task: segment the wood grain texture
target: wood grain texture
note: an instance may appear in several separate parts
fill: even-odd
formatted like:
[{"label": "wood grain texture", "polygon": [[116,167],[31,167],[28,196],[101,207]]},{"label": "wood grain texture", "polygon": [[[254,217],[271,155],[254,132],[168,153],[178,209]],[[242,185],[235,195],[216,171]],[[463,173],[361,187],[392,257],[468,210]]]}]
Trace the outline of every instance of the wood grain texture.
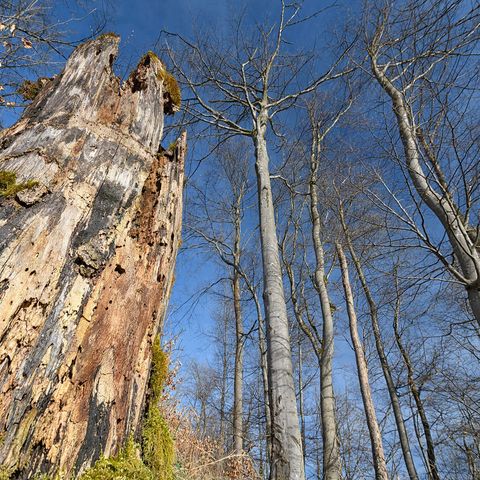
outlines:
[{"label": "wood grain texture", "polygon": [[185,135],[180,138],[172,152],[161,149],[160,142],[169,99],[158,71],[163,67],[158,59],[146,55],[123,86],[111,71],[120,40],[115,35],[107,35],[76,48],[62,73],[48,83],[14,126],[0,133],[0,170],[16,171],[18,181],[36,180],[40,183],[30,191],[0,201],[0,464],[17,468],[16,478],[29,478],[33,472],[80,472],[100,456],[114,453],[129,433],[138,429],[146,393],[153,337],[161,327],[173,279],[173,271],[180,238]]}]

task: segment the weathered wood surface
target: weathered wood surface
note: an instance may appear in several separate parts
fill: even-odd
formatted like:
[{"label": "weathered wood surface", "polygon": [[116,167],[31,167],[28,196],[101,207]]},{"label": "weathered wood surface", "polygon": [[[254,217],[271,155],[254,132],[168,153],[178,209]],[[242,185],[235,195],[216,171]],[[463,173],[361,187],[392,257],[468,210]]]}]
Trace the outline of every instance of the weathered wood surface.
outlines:
[{"label": "weathered wood surface", "polygon": [[146,392],[152,339],[161,326],[172,282],[175,259],[180,238],[185,137],[181,137],[173,151],[159,150],[165,113],[172,110],[159,73],[162,63],[148,54],[123,86],[111,71],[120,40],[115,35],[107,35],[78,47],[69,59],[63,73],[48,83],[14,126],[0,133],[0,170],[16,172],[18,181],[37,180],[39,185],[0,202],[0,464],[17,468],[16,478],[30,478],[34,472],[81,471],[102,453],[109,455],[139,426]]}]

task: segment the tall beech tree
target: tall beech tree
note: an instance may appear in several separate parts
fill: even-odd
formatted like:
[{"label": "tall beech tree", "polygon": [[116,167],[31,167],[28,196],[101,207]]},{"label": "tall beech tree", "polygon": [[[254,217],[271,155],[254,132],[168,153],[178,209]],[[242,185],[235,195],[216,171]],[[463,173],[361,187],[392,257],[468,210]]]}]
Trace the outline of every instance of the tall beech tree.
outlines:
[{"label": "tall beech tree", "polygon": [[[372,75],[390,100],[404,152],[400,164],[421,202],[416,204],[420,218],[416,223],[402,211],[401,217],[429,251],[436,256],[456,282],[464,286],[473,315],[480,327],[480,228],[478,224],[478,142],[469,118],[473,111],[475,98],[472,92],[479,92],[475,82],[478,70],[477,43],[480,37],[480,8],[476,2],[430,0],[421,2],[411,1],[389,2],[373,8],[367,16],[366,46]],[[450,249],[445,248],[435,232],[436,227],[428,221],[428,216],[422,209],[423,204],[439,220],[449,241]]]},{"label": "tall beech tree", "polygon": [[[290,5],[281,0],[278,21],[269,28],[259,27],[250,35],[243,31],[224,42],[217,42],[205,36],[194,43],[175,35],[185,56],[171,54],[171,59],[181,80],[189,90],[193,98],[186,106],[186,110],[193,118],[213,127],[227,136],[242,135],[251,139],[254,147],[263,271],[264,305],[267,329],[271,420],[271,440],[270,477],[275,480],[299,480],[304,478],[303,458],[295,392],[287,312],[279,253],[270,174],[269,135],[276,133],[274,120],[282,113],[294,107],[299,98],[314,91],[325,82],[341,76],[344,72],[336,71],[344,55],[323,73],[307,79],[303,72],[314,66],[314,56],[309,53],[291,52],[291,48],[286,48],[288,33],[305,20],[300,17],[301,9],[297,4]],[[327,474],[328,479],[339,478],[337,473]],[[237,32],[242,29],[239,21]],[[331,470],[339,471],[333,465]]]},{"label": "tall beech tree", "polygon": [[376,351],[379,359],[393,411],[401,447],[406,468],[410,479],[413,480],[418,480],[419,478],[411,450],[410,442],[401,405],[400,400],[392,374],[392,369],[385,348],[379,321],[379,310],[378,305],[372,293],[369,283],[365,274],[361,259],[357,253],[352,232],[348,225],[346,209],[346,203],[342,198],[342,193],[336,188],[339,201],[338,210],[338,214],[346,245],[362,288],[363,293],[367,302]]},{"label": "tall beech tree", "polygon": [[361,392],[370,438],[373,462],[375,470],[375,478],[378,480],[388,480],[388,473],[382,441],[381,432],[378,423],[372,396],[365,353],[358,331],[358,327],[357,316],[354,303],[354,299],[350,281],[347,258],[345,254],[341,242],[336,242],[336,249],[339,259],[349,320],[349,325],[351,337],[356,359],[357,369]]}]

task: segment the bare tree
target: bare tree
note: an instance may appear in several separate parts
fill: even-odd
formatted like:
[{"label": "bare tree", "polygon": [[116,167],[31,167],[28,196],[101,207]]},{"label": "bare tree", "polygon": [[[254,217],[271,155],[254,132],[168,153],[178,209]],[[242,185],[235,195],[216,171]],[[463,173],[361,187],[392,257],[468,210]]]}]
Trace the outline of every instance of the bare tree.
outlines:
[{"label": "bare tree", "polygon": [[478,215],[478,163],[475,159],[477,136],[464,131],[477,86],[473,83],[477,66],[476,55],[480,31],[480,8],[476,2],[430,0],[419,2],[409,1],[387,2],[380,7],[372,9],[373,31],[366,40],[372,75],[390,99],[404,151],[404,163],[406,174],[421,201],[440,222],[448,238],[451,251],[446,251],[435,239],[435,226],[425,227],[425,215],[418,226],[409,219],[402,216],[429,251],[435,255],[457,282],[466,289],[470,306],[476,321],[480,326],[480,261]]},{"label": "bare tree", "polygon": [[420,390],[415,379],[413,364],[409,354],[403,342],[401,333],[399,327],[399,321],[401,302],[401,292],[399,287],[397,270],[395,267],[394,274],[396,295],[394,316],[393,321],[394,334],[396,343],[401,354],[402,359],[407,372],[408,387],[413,398],[422,425],[425,441],[427,448],[427,469],[430,480],[439,480],[440,476],[438,471],[435,453],[435,448],[433,439],[431,426],[426,413],[424,403],[421,397]]},{"label": "bare tree", "polygon": [[[75,15],[69,17],[61,18],[58,6],[53,2],[33,0],[0,0],[0,108],[7,107],[25,106],[25,101],[32,101],[48,80],[43,78],[28,80],[32,77],[51,76],[53,71],[60,69],[73,47],[88,38],[72,39],[68,32],[76,22]],[[92,21],[91,31],[89,38],[96,36],[105,27],[105,22],[103,8],[93,7],[88,8],[73,1],[71,6],[75,13],[90,17]]]},{"label": "bare tree", "polygon": [[[175,55],[171,54],[171,59],[181,79],[193,94],[193,100],[185,107],[193,117],[222,131],[227,135],[242,135],[250,138],[254,144],[263,267],[264,306],[267,327],[272,437],[271,479],[304,479],[304,473],[301,440],[296,403],[287,312],[279,258],[275,216],[270,176],[267,131],[273,124],[274,117],[293,106],[300,97],[314,91],[322,84],[343,74],[335,71],[342,57],[323,74],[314,76],[313,81],[303,80],[303,86],[297,87],[304,71],[314,63],[312,54],[290,54],[285,47],[289,30],[303,21],[300,17],[300,7],[296,4],[288,5],[281,0],[279,21],[270,28],[259,27],[254,36],[248,39],[239,22],[235,36],[228,42],[228,51],[207,38],[194,44],[176,35],[188,52],[189,71],[183,66]],[[327,478],[338,478],[336,474]]]},{"label": "bare tree", "polygon": [[343,230],[346,245],[354,266],[368,305],[377,354],[381,365],[383,374],[387,387],[391,403],[405,463],[409,476],[411,480],[418,480],[418,476],[411,451],[409,438],[402,412],[400,401],[392,375],[391,368],[384,346],[378,318],[378,307],[371,291],[365,274],[363,269],[361,260],[357,254],[353,241],[351,232],[348,226],[346,218],[345,209],[341,194],[337,188],[337,194],[339,199],[339,206],[338,211],[340,223]]},{"label": "bare tree", "polygon": [[248,158],[244,143],[231,141],[224,144],[217,152],[215,166],[215,172],[221,174],[215,176],[215,182],[208,182],[201,188],[196,188],[196,201],[190,202],[195,211],[190,214],[187,228],[191,235],[199,239],[215,252],[217,257],[230,271],[229,276],[235,321],[235,351],[234,374],[233,415],[233,446],[235,453],[241,454],[243,449],[243,361],[245,338],[242,314],[242,281],[245,276],[241,266],[241,225],[244,212],[244,198],[248,188],[247,164]]},{"label": "bare tree", "polygon": [[314,107],[310,106],[310,122],[312,133],[312,139],[310,155],[308,183],[308,194],[312,229],[311,233],[315,257],[314,285],[319,297],[323,319],[322,346],[320,364],[321,404],[323,442],[323,468],[325,479],[336,479],[341,477],[341,464],[335,414],[335,403],[333,385],[334,328],[332,309],[327,287],[327,275],[325,267],[325,258],[323,242],[322,223],[319,211],[318,185],[319,181],[319,169],[323,144],[326,137],[352,105],[351,98],[332,118],[322,119]]},{"label": "bare tree", "polygon": [[352,290],[350,283],[347,259],[343,250],[341,243],[337,242],[336,247],[341,269],[348,314],[351,337],[356,359],[358,375],[367,423],[369,430],[373,461],[377,480],[381,479],[388,480],[387,467],[383,447],[381,434],[376,415],[370,385],[368,374],[368,368],[362,343],[358,332],[357,319]]}]

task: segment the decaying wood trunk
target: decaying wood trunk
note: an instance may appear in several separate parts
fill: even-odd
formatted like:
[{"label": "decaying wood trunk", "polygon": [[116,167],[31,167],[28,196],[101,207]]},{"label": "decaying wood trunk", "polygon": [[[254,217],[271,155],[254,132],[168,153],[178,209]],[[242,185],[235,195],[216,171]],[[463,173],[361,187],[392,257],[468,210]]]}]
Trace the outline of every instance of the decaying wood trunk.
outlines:
[{"label": "decaying wood trunk", "polygon": [[172,283],[175,260],[180,237],[185,136],[181,137],[171,152],[160,148],[165,113],[172,113],[172,101],[164,85],[163,64],[152,54],[147,54],[123,86],[112,72],[112,64],[118,49],[119,38],[109,34],[76,48],[62,73],[45,86],[17,124],[0,133],[0,170],[16,172],[18,183],[33,179],[39,184],[12,196],[0,198],[0,349],[0,465],[16,468],[15,478],[30,478],[34,472],[80,472],[101,455],[114,453],[130,433],[136,431],[141,421],[151,356],[151,343],[162,323]]}]

